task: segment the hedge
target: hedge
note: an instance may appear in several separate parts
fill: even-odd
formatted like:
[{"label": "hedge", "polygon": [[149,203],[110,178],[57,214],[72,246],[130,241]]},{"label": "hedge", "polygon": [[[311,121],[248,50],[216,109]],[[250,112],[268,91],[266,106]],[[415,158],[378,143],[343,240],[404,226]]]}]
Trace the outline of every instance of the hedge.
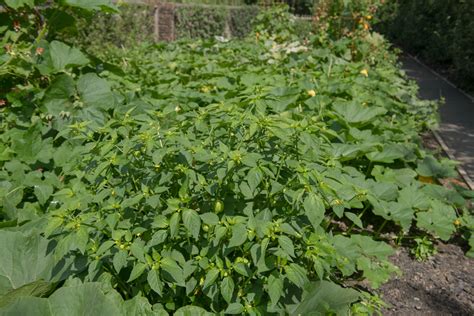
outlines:
[{"label": "hedge", "polygon": [[429,63],[450,69],[451,76],[458,85],[470,91],[474,91],[474,0],[394,0],[387,3],[383,10],[380,18],[382,22],[378,25],[378,29],[393,41],[401,46],[407,51],[417,55]]},{"label": "hedge", "polygon": [[[76,32],[70,37],[70,41],[87,48],[110,45],[130,47],[138,43],[151,42],[155,40],[154,27],[154,6],[135,4],[121,4],[119,13],[114,14],[106,13],[100,13],[87,19],[80,18]],[[222,6],[175,4],[171,6],[174,13],[174,25],[169,28],[174,31],[171,37],[175,39],[188,38],[211,38],[217,36],[244,38],[250,31],[252,27],[252,21],[259,11],[259,6]]]},{"label": "hedge", "polygon": [[207,6],[191,5],[189,6],[177,6],[175,9],[175,34],[176,38],[209,38],[217,36],[232,37],[244,37],[250,32],[253,18],[258,14],[258,7],[252,6]]},{"label": "hedge", "polygon": [[93,49],[107,45],[114,45],[120,47],[131,47],[137,43],[146,42],[152,42],[154,39],[154,30],[153,7],[147,5],[131,4],[120,5],[120,14],[98,13],[88,18],[78,18],[77,28],[76,33],[71,36],[69,40],[89,49]]}]

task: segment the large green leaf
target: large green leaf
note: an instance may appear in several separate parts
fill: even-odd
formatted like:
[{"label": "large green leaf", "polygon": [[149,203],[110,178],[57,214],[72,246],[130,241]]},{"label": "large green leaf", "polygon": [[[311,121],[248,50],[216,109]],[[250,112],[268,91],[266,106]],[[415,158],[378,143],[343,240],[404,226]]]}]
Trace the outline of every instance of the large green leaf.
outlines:
[{"label": "large green leaf", "polygon": [[447,241],[455,230],[455,227],[453,223],[456,218],[456,213],[452,207],[441,202],[437,201],[433,201],[431,206],[429,210],[424,212],[419,212],[416,214],[417,220],[417,226],[424,229],[443,240]]},{"label": "large green leaf", "polygon": [[0,258],[0,288],[5,292],[7,290],[17,289],[25,285],[39,280],[52,281],[58,281],[64,279],[67,275],[63,269],[59,269],[59,267],[54,259],[49,247],[50,242],[37,233],[33,232],[27,236],[20,232],[4,231],[0,231],[0,247],[2,251]]},{"label": "large green leaf", "polygon": [[439,161],[432,156],[426,156],[423,161],[419,162],[416,170],[421,176],[428,177],[435,177],[439,178],[452,177],[456,177],[456,172],[452,165],[452,164],[444,162],[444,163]]},{"label": "large green leaf", "polygon": [[148,315],[157,315],[164,314],[159,310],[153,311],[151,305],[145,300],[138,298],[128,301],[122,301],[118,293],[104,293],[100,283],[86,283],[80,285],[61,288],[55,292],[48,298],[22,297],[10,304],[0,309],[0,315],[4,315],[61,316],[66,315],[70,316],[89,315],[119,316]]},{"label": "large green leaf", "polygon": [[77,48],[71,47],[59,41],[52,41],[49,46],[49,51],[53,67],[55,71],[63,71],[72,66],[81,66],[85,65],[89,63],[89,61],[83,53],[79,50]]},{"label": "large green leaf", "polygon": [[405,146],[397,144],[387,144],[389,145],[384,145],[382,151],[372,152],[367,154],[367,157],[370,161],[386,163],[393,163],[397,159],[402,159],[411,152]]},{"label": "large green leaf", "polygon": [[295,263],[290,263],[292,264],[285,266],[286,277],[287,276],[289,280],[300,288],[302,288],[309,282],[306,269]]},{"label": "large green leaf", "polygon": [[5,306],[11,303],[15,300],[21,297],[31,296],[38,297],[44,297],[54,289],[55,285],[52,283],[40,280],[22,286],[17,289],[12,290],[5,294],[0,297],[0,307]]},{"label": "large green leaf", "polygon": [[75,93],[75,84],[73,78],[67,74],[63,74],[56,77],[52,82],[45,94],[44,104],[49,114],[57,115],[63,111],[72,111],[72,98]]},{"label": "large green leaf", "polygon": [[283,294],[284,288],[283,276],[281,276],[281,275],[277,277],[273,275],[268,276],[267,293],[269,294],[272,305],[276,305]]},{"label": "large green leaf", "polygon": [[183,223],[186,228],[191,234],[195,239],[198,239],[201,225],[201,219],[197,212],[195,210],[189,209],[184,210],[182,216]]},{"label": "large green leaf", "polygon": [[77,82],[77,89],[80,97],[85,106],[97,108],[101,109],[105,109],[112,108],[115,104],[113,95],[111,91],[109,83],[106,80],[99,77],[93,73],[88,73],[80,77]]},{"label": "large green leaf", "polygon": [[16,10],[17,9],[23,6],[33,7],[34,5],[34,0],[5,0],[6,5]]},{"label": "large green leaf", "polygon": [[364,106],[354,102],[349,103],[337,103],[333,105],[334,110],[339,114],[349,123],[363,123],[368,122],[372,120],[376,117],[387,112],[383,107],[369,106]]},{"label": "large green leaf", "polygon": [[304,290],[301,302],[289,311],[289,315],[326,315],[329,313],[333,313],[337,315],[348,315],[351,304],[358,300],[360,295],[358,291],[352,289],[344,288],[332,282],[327,281],[323,281],[313,282],[306,286]]},{"label": "large green leaf", "polygon": [[215,315],[215,314],[208,312],[204,309],[200,307],[194,306],[185,306],[180,308],[173,314],[176,316],[211,316]]},{"label": "large green leaf", "polygon": [[321,198],[314,193],[310,192],[304,201],[303,205],[306,216],[314,228],[317,229],[324,218],[325,208]]}]

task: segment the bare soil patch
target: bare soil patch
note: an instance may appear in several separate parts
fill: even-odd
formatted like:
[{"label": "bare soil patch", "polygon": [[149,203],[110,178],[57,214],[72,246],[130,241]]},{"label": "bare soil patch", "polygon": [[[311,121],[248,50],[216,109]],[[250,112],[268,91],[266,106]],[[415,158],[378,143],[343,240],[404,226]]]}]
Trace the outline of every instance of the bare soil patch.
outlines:
[{"label": "bare soil patch", "polygon": [[381,287],[380,292],[384,301],[392,305],[383,311],[383,315],[474,315],[474,259],[466,257],[462,249],[456,245],[439,243],[438,248],[438,253],[426,261],[420,262],[414,259],[406,248],[400,248],[395,255],[391,257],[392,262],[400,268],[403,275],[395,278]]}]

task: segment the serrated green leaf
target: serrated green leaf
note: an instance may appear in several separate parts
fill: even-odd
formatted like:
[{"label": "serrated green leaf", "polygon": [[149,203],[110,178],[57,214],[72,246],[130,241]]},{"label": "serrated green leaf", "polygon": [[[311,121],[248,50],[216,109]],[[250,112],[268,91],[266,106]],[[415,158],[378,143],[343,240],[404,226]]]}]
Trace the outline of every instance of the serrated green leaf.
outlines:
[{"label": "serrated green leaf", "polygon": [[79,78],[77,82],[77,90],[81,99],[85,106],[101,109],[108,109],[114,107],[115,104],[113,95],[111,91],[109,83],[105,80],[92,73],[87,73]]},{"label": "serrated green leaf", "polygon": [[134,265],[127,282],[131,282],[133,281],[142,275],[146,268],[146,264],[140,262],[136,262]]},{"label": "serrated green leaf", "polygon": [[99,247],[96,252],[96,255],[100,255],[99,256],[103,254],[108,250],[115,245],[115,242],[111,240],[106,240],[108,241],[103,242]]},{"label": "serrated green leaf", "polygon": [[305,199],[303,205],[306,217],[307,217],[314,228],[317,229],[324,218],[325,209],[324,205],[322,201],[317,195],[313,193],[309,193],[309,194]]},{"label": "serrated green leaf", "polygon": [[304,268],[299,265],[294,263],[290,263],[289,265],[285,266],[285,270],[287,278],[293,283],[302,289],[309,281],[307,276],[307,272]]},{"label": "serrated green leaf", "polygon": [[[71,111],[73,105],[71,99],[75,93],[75,84],[74,79],[70,76],[66,74],[62,74],[54,78],[54,79],[45,94],[44,104],[49,114],[58,115],[63,111]],[[59,158],[54,157],[56,161]],[[70,154],[70,150],[68,153]]]},{"label": "serrated green leaf", "polygon": [[53,188],[51,185],[44,183],[40,184],[36,184],[34,187],[34,191],[39,203],[42,205],[50,198],[53,193]]},{"label": "serrated green leaf", "polygon": [[211,316],[215,315],[215,314],[207,312],[206,310],[200,307],[194,306],[185,306],[180,308],[173,314],[176,316]]},{"label": "serrated green leaf", "polygon": [[284,283],[282,277],[283,276],[277,277],[273,276],[275,275],[271,275],[268,277],[267,290],[268,294],[269,294],[272,305],[276,305],[281,297],[283,296],[284,292],[283,293],[284,287]]},{"label": "serrated green leaf", "polygon": [[152,238],[149,242],[148,245],[151,246],[155,246],[160,244],[166,241],[168,234],[169,233],[165,230],[158,230],[157,232],[153,234]]},{"label": "serrated green leaf", "polygon": [[176,284],[176,285],[180,286],[185,287],[185,281],[183,272],[182,268],[178,265],[176,261],[169,257],[164,257],[166,258],[162,258],[160,263],[160,267],[163,271],[163,274],[166,279],[168,279]]},{"label": "serrated green leaf", "polygon": [[234,247],[237,247],[243,244],[247,239],[247,229],[245,225],[243,224],[237,224],[233,226],[232,225],[231,231],[232,229],[232,236],[229,242],[228,248]]},{"label": "serrated green leaf", "polygon": [[50,44],[49,51],[54,69],[57,71],[62,71],[69,67],[74,66],[81,66],[85,65],[89,63],[89,61],[83,53],[79,50],[77,48],[71,47],[59,41],[52,41]]},{"label": "serrated green leaf", "polygon": [[283,249],[286,254],[291,257],[295,257],[294,248],[294,247],[293,243],[291,239],[284,235],[280,235],[278,238],[278,242],[280,247]]},{"label": "serrated green leaf", "polygon": [[120,251],[116,253],[115,254],[113,258],[113,265],[116,272],[119,273],[123,267],[125,267],[127,264],[127,258],[128,256],[126,252],[124,251]]},{"label": "serrated green leaf", "polygon": [[162,295],[163,289],[163,282],[161,281],[159,271],[154,269],[149,270],[147,280],[147,281],[153,291],[155,291],[157,294]]},{"label": "serrated green leaf", "polygon": [[198,214],[195,210],[187,209],[182,212],[182,214],[183,224],[195,239],[198,239],[201,226],[201,219]]},{"label": "serrated green leaf", "polygon": [[344,215],[352,221],[356,226],[360,228],[364,228],[361,220],[356,214],[349,212],[345,212]]},{"label": "serrated green leaf", "polygon": [[224,312],[226,314],[240,314],[244,311],[244,307],[242,304],[238,303],[231,303]]},{"label": "serrated green leaf", "polygon": [[208,225],[217,225],[219,221],[219,217],[214,213],[212,213],[208,212],[210,213],[205,213],[200,215],[201,218],[204,223]]},{"label": "serrated green leaf", "polygon": [[235,286],[233,279],[230,277],[225,277],[221,282],[220,286],[221,294],[226,302],[229,303],[231,302]]},{"label": "serrated green leaf", "polygon": [[288,313],[291,315],[324,315],[329,313],[333,313],[337,315],[348,315],[351,304],[358,300],[360,296],[359,292],[355,290],[343,288],[335,283],[322,280],[324,281],[313,282],[307,285],[304,290],[301,302],[293,309]]},{"label": "serrated green leaf", "polygon": [[169,223],[170,233],[171,237],[175,237],[177,234],[179,230],[179,223],[181,218],[180,213],[174,213],[171,217]]},{"label": "serrated green leaf", "polygon": [[219,269],[215,268],[213,268],[208,271],[207,271],[204,283],[203,284],[203,290],[204,290],[214,283],[216,281],[219,274]]}]

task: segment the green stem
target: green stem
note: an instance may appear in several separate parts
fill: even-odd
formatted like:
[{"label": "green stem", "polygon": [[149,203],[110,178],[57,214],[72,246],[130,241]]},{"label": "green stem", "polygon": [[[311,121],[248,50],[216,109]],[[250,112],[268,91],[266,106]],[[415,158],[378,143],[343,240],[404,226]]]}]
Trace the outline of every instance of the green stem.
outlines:
[{"label": "green stem", "polygon": [[43,38],[46,34],[47,30],[46,24],[44,24],[40,32],[34,42],[34,45],[37,45]]},{"label": "green stem", "polygon": [[[368,208],[369,206],[369,204],[367,204],[359,215],[358,217],[360,220]],[[352,230],[355,225],[355,223],[352,223],[352,224],[349,228],[347,232],[348,235]]]},{"label": "green stem", "polygon": [[379,236],[382,230],[386,224],[387,224],[388,220],[384,220],[384,221],[377,231],[376,230],[376,235]]},{"label": "green stem", "polygon": [[366,175],[366,178],[369,176],[372,170],[373,162],[371,161],[370,160],[367,170],[365,177]]}]

